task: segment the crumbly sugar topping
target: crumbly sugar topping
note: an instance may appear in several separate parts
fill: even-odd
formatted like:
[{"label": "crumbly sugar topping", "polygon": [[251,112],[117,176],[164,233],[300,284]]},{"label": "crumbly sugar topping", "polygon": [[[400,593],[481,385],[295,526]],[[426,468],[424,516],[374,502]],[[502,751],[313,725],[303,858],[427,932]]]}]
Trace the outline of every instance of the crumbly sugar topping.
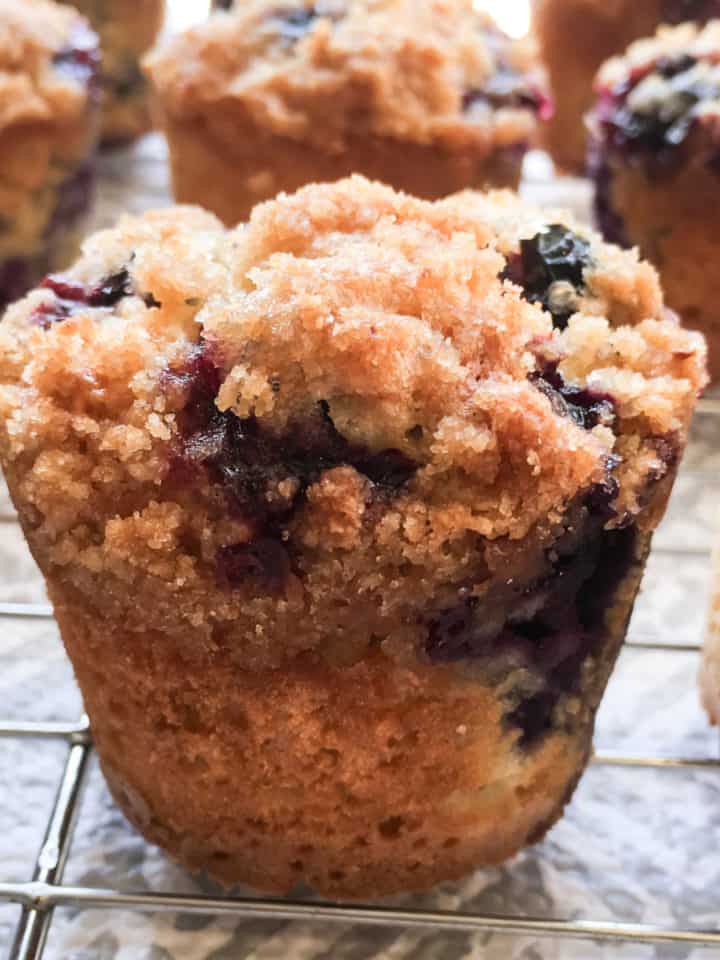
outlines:
[{"label": "crumbly sugar topping", "polygon": [[[417,624],[417,607],[452,607],[460,584],[521,565],[569,511],[590,495],[611,528],[640,518],[649,478],[665,475],[705,377],[702,337],[686,331],[665,311],[653,269],[556,213],[549,219],[506,193],[461,195],[433,205],[356,177],[334,185],[312,186],[256,208],[248,226],[229,231],[198,209],[178,208],[129,218],[86,242],[85,255],[67,276],[53,278],[9,310],[0,330],[0,455],[32,535],[64,577],[93,604],[95,576],[114,583],[102,601],[121,610],[128,590],[145,626],[182,634],[190,624],[197,643],[215,643],[227,625],[249,665],[275,663],[300,649],[320,648],[328,658],[349,656],[342,642],[361,622],[400,656],[424,642],[428,625]],[[562,304],[539,288],[542,278],[565,286]],[[162,597],[142,598],[153,582],[163,583]],[[342,599],[350,588],[358,599],[351,611]]]},{"label": "crumbly sugar topping", "polygon": [[42,0],[0,0],[0,130],[19,123],[56,122],[72,119],[84,111],[88,100],[88,81],[95,68],[97,39],[86,22],[73,8]]},{"label": "crumbly sugar topping", "polygon": [[326,150],[341,149],[347,134],[373,133],[424,143],[445,139],[506,144],[527,140],[535,127],[535,114],[549,107],[532,72],[532,53],[526,44],[513,43],[496,29],[488,18],[474,10],[468,0],[305,0],[249,0],[227,13],[219,13],[150,54],[145,63],[168,112],[182,116],[203,116],[209,105],[222,106],[229,116],[248,117],[262,127],[292,138],[316,142]]},{"label": "crumbly sugar topping", "polygon": [[595,85],[599,95],[622,91],[629,112],[642,116],[658,116],[669,126],[684,117],[716,116],[720,111],[720,20],[712,20],[703,27],[688,22],[675,27],[660,26],[654,37],[637,41],[630,46],[624,55],[612,58],[602,67]]}]

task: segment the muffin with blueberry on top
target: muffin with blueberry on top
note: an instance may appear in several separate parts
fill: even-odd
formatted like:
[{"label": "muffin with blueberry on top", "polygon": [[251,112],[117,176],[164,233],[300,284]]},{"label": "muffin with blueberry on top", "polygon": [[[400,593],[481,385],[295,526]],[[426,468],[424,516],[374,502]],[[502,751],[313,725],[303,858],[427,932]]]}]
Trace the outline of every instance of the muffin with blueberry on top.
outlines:
[{"label": "muffin with blueberry on top", "polygon": [[2,154],[0,177],[0,308],[24,293],[48,271],[67,266],[77,254],[82,221],[92,202],[93,156],[97,139],[98,113],[98,40],[78,12],[45,0],[0,0],[0,146]]},{"label": "muffin with blueberry on top", "polygon": [[142,832],[192,869],[205,869],[221,880],[281,892],[303,881],[327,895],[365,896],[421,888],[503,859],[543,836],[567,803],[589,755],[594,715],[626,629],[651,539],[673,483],[704,369],[704,341],[667,316],[653,269],[556,213],[551,218],[502,192],[426,203],[357,177],[331,185],[314,185],[255,208],[248,225],[230,232],[198,208],[176,208],[127,219],[86,243],[84,256],[69,273],[51,277],[9,312],[0,332],[0,458],[31,548],[41,567],[84,697],[103,769],[117,802]]},{"label": "muffin with blueberry on top", "polygon": [[62,0],[73,4],[90,22],[99,35],[102,49],[102,143],[107,147],[127,144],[151,129],[151,120],[147,82],[140,68],[140,58],[155,42],[163,23],[166,0]]},{"label": "muffin with blueberry on top", "polygon": [[169,144],[175,196],[182,202],[200,203],[230,225],[245,219],[256,202],[310,182],[329,181],[357,171],[422,197],[437,198],[469,186],[517,186],[524,154],[536,133],[539,118],[549,110],[527,45],[511,41],[467,0],[292,0],[246,0],[155,50],[145,62],[157,94]]},{"label": "muffin with blueberry on top", "polygon": [[597,83],[597,102],[591,118],[593,137],[590,169],[596,185],[595,205],[597,221],[608,241],[639,246],[642,253],[657,266],[669,306],[679,313],[684,324],[701,330],[708,339],[711,377],[720,377],[720,279],[712,266],[716,256],[720,202],[720,19],[700,28],[688,23],[675,28],[661,28],[654,38],[633,44],[624,56],[609,61],[600,72]]},{"label": "muffin with blueberry on top", "polygon": [[553,116],[543,128],[544,143],[561,170],[579,174],[585,171],[587,144],[584,116],[593,104],[593,81],[597,71],[606,59],[623,51],[633,41],[651,35],[660,23],[676,24],[692,20],[702,23],[720,15],[720,0],[535,0],[533,8],[533,24],[549,76],[555,107]]}]

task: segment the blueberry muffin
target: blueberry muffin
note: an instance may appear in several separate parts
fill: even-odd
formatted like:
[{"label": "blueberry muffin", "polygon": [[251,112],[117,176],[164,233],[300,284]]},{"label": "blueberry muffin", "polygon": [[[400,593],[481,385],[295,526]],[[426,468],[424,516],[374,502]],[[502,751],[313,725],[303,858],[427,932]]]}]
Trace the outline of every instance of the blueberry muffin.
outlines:
[{"label": "blueberry muffin", "polygon": [[35,285],[47,271],[66,267],[78,253],[81,223],[91,204],[93,179],[93,156],[97,140],[99,56],[97,38],[77,12],[45,0],[0,0],[0,209],[0,309]]},{"label": "blueberry muffin", "polygon": [[548,103],[537,84],[527,46],[511,42],[466,0],[292,0],[246,0],[228,12],[221,12],[152,53],[145,63],[156,90],[169,143],[175,196],[182,202],[199,203],[231,225],[246,219],[255,202],[315,181],[330,181],[357,171],[426,198],[438,198],[468,186],[518,184],[523,156]]},{"label": "blueberry muffin", "polygon": [[688,23],[676,28],[660,28],[655,38],[633,44],[624,57],[611,60],[599,73],[596,106],[591,118],[593,137],[590,168],[596,186],[595,205],[597,222],[608,241],[639,246],[641,251],[658,269],[669,306],[678,312],[686,325],[702,330],[708,340],[711,377],[716,380],[720,374],[720,276],[708,266],[715,261],[720,219],[720,21],[713,21],[702,29]]},{"label": "blueberry muffin", "polygon": [[700,672],[700,685],[702,701],[712,724],[720,724],[720,538],[715,549],[710,607],[707,633]]},{"label": "blueberry muffin", "polygon": [[555,107],[554,114],[543,130],[545,145],[560,168],[568,172],[581,173],[585,170],[587,143],[583,118],[593,101],[592,90],[595,74],[604,61],[615,54],[619,54],[633,41],[652,34],[660,23],[677,24],[687,20],[703,22],[720,15],[720,0],[535,0],[533,11],[534,26],[549,76]]},{"label": "blueberry muffin", "polygon": [[160,31],[164,17],[165,0],[62,0],[71,3],[86,17],[100,36],[102,51],[102,143],[109,147],[127,144],[149,130],[151,126],[147,81],[140,68],[140,58],[154,43]]},{"label": "blueberry muffin", "polygon": [[281,892],[302,881],[327,895],[366,896],[424,887],[507,857],[543,836],[567,803],[588,757],[595,711],[622,640],[652,536],[665,507],[704,370],[703,340],[667,316],[653,269],[558,215],[550,220],[508,194],[468,194],[431,204],[357,178],[302,190],[255,208],[248,225],[227,233],[209,213],[183,207],[132,218],[86,242],[84,256],[69,273],[52,276],[9,312],[0,334],[0,457],[31,548],[42,569],[85,700],[103,769],[116,800],[141,831],[190,868]]}]

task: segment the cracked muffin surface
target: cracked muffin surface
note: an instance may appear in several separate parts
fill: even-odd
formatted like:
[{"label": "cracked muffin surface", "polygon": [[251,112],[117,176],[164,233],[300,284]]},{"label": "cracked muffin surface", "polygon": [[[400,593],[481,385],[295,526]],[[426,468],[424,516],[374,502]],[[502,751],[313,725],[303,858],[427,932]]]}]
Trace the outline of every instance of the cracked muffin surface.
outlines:
[{"label": "cracked muffin surface", "polygon": [[679,313],[685,325],[701,330],[708,340],[711,376],[715,381],[720,375],[720,315],[716,307],[720,286],[714,272],[705,266],[714,254],[720,191],[720,20],[714,20],[702,28],[687,23],[675,28],[661,27],[653,38],[633,44],[623,56],[610,60],[599,73],[596,86],[596,104],[590,118],[592,137],[590,171],[595,183],[595,215],[607,240],[628,245],[633,243],[657,266],[669,305]]},{"label": "cracked muffin surface", "polygon": [[543,835],[567,802],[587,758],[595,710],[625,630],[653,530],[664,510],[704,371],[704,343],[665,312],[654,270],[556,213],[549,218],[507,194],[466,194],[429,204],[355,177],[334,185],[312,186],[256,208],[247,227],[226,231],[212,215],[186,207],[128,219],[87,241],[84,256],[68,274],[55,275],[10,311],[0,331],[0,456],[31,547],[42,568],[86,702],[105,774],[120,805],[144,833],[186,864],[223,879],[283,891],[303,880],[322,892],[357,896],[423,887],[504,858]]},{"label": "cracked muffin surface", "polygon": [[28,0],[24,3],[2,0],[0,7],[0,142],[3,158],[0,180],[1,219],[0,224],[0,309],[35,285],[48,270],[66,267],[79,251],[79,228],[92,200],[93,162],[92,157],[97,137],[97,77],[99,58],[97,38],[78,12],[44,0]]},{"label": "cracked muffin surface", "polygon": [[287,0],[250,0],[161,45],[145,61],[158,97],[170,146],[175,194],[181,202],[199,202],[230,224],[245,219],[254,203],[279,191],[358,172],[432,199],[466,187],[516,185],[524,152],[534,138],[539,116],[550,112],[528,43],[513,42],[464,0]]}]

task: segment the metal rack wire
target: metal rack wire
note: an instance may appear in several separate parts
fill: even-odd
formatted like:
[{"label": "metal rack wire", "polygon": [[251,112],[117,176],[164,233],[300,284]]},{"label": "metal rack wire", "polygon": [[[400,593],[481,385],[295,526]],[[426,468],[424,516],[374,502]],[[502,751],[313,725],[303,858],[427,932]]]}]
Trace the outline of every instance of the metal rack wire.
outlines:
[{"label": "metal rack wire", "polygon": [[[274,898],[193,896],[151,892],[122,892],[118,890],[65,885],[62,880],[92,750],[91,731],[86,716],[75,722],[0,722],[0,738],[51,739],[63,741],[67,746],[65,764],[30,881],[18,883],[0,882],[0,902],[19,904],[21,913],[9,960],[38,960],[42,955],[55,908],[72,906],[78,909],[128,910],[149,913],[164,912],[272,919],[317,921],[402,928],[544,936],[559,938],[649,944],[682,944],[690,947],[720,947],[720,925],[709,929],[575,919],[464,913]],[[699,757],[644,755],[629,755],[616,751],[596,751],[592,763],[601,765],[657,769],[676,776],[691,768],[713,769],[720,776],[720,755]],[[43,604],[0,603],[0,620],[52,619],[52,608]],[[699,653],[701,645],[676,645],[637,639],[626,642],[626,647],[637,651]],[[720,417],[720,400],[703,400],[699,412]],[[678,554],[710,555],[705,551],[665,548],[659,552]]]}]

